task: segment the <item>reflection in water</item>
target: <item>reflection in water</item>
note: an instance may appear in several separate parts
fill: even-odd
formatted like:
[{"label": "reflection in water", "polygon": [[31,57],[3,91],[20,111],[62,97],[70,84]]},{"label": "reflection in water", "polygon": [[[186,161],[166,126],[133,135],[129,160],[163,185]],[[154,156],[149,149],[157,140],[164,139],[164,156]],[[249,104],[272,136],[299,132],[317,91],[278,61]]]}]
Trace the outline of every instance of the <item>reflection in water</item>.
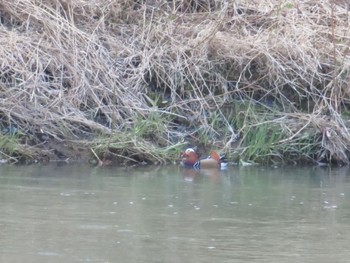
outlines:
[{"label": "reflection in water", "polygon": [[350,182],[347,169],[303,168],[281,168],[259,167],[231,168],[226,171],[199,171],[183,169],[176,167],[143,167],[135,169],[113,168],[97,169],[79,166],[37,166],[24,167],[0,166],[0,262],[328,262],[347,262],[350,257],[348,246],[350,239]]},{"label": "reflection in water", "polygon": [[185,181],[193,182],[196,178],[199,179],[204,176],[208,177],[213,180],[218,180],[222,179],[220,178],[223,173],[223,172],[217,169],[205,169],[197,170],[189,168],[183,168],[181,171],[183,175]]}]

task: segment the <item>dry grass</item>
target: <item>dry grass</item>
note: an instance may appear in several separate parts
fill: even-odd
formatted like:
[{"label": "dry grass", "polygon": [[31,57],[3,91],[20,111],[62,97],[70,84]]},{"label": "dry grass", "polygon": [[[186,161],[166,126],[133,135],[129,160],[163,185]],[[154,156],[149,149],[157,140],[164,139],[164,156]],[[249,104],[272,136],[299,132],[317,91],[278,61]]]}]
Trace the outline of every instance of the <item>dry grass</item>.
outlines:
[{"label": "dry grass", "polygon": [[[127,160],[161,162],[174,158],[185,140],[211,147],[220,147],[229,154],[238,153],[243,159],[247,148],[252,147],[244,132],[267,122],[275,123],[280,133],[266,157],[277,156],[283,161],[299,151],[299,157],[319,161],[331,160],[349,163],[349,124],[343,113],[348,111],[350,63],[349,55],[350,27],[349,5],[344,1],[243,1],[203,0],[170,1],[150,0],[129,1],[89,0],[16,0],[0,2],[0,58],[0,114],[2,127],[16,126],[23,134],[17,142],[32,147],[34,158],[87,158],[92,155],[90,148],[102,159],[116,157]],[[222,110],[226,106],[236,107],[237,102],[259,103],[264,109],[263,113],[255,112],[253,117],[245,117],[239,125]],[[164,126],[148,125],[140,134],[140,120],[154,122],[154,111],[159,114],[157,122]],[[311,148],[300,148],[300,142],[309,137]],[[158,129],[167,126],[154,136],[148,129]],[[240,142],[238,148],[231,147],[236,141]],[[248,115],[248,110],[239,114]]]}]

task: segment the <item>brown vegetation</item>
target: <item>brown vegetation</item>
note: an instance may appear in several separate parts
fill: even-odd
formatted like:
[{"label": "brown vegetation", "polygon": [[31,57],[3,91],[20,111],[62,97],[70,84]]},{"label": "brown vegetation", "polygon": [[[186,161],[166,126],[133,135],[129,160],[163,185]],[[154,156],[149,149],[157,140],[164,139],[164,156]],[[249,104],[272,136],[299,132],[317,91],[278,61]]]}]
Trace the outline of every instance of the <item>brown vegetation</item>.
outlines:
[{"label": "brown vegetation", "polygon": [[349,5],[344,1],[271,1],[176,0],[172,1],[150,0],[131,1],[127,0],[16,0],[0,2],[0,112],[2,132],[0,136],[0,149],[3,159],[24,160],[88,159],[92,157],[105,161],[110,160],[142,162],[165,162],[174,158],[187,141],[208,148],[220,148],[232,158],[262,162],[309,161],[348,163],[350,142],[349,130],[350,22]]}]

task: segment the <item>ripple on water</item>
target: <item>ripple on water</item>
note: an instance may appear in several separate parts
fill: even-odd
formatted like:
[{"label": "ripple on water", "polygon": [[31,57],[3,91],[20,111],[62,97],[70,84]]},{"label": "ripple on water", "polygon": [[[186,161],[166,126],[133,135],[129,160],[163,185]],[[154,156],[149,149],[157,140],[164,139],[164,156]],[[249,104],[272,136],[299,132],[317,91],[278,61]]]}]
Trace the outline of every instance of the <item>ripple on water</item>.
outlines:
[{"label": "ripple on water", "polygon": [[99,224],[82,224],[78,226],[80,230],[81,229],[96,230],[103,230],[111,228],[107,225]]},{"label": "ripple on water", "polygon": [[336,205],[327,205],[322,208],[326,209],[336,209],[339,207]]},{"label": "ripple on water", "polygon": [[59,253],[54,252],[50,251],[41,251],[37,252],[38,255],[43,256],[59,256]]}]

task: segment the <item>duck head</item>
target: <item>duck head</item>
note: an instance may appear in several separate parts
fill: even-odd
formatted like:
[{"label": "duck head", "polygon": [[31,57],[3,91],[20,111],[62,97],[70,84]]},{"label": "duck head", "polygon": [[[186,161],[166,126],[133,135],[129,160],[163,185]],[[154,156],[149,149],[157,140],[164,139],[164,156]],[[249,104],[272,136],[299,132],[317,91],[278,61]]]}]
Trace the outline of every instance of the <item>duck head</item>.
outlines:
[{"label": "duck head", "polygon": [[197,152],[196,149],[192,148],[187,148],[185,151],[180,154],[180,156],[182,159],[182,164],[186,166],[190,166],[194,165],[198,160],[199,162],[200,155],[201,157],[200,153]]}]

